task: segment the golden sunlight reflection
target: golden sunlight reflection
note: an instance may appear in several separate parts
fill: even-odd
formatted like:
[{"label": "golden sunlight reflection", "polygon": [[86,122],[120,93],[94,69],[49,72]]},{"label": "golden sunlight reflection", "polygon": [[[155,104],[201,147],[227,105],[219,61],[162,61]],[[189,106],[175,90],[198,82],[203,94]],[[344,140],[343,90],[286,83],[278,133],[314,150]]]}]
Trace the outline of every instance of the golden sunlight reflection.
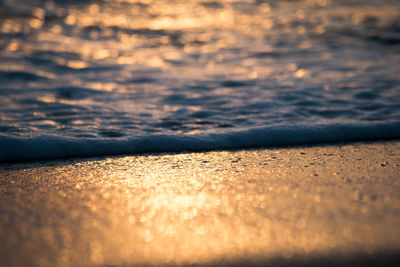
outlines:
[{"label": "golden sunlight reflection", "polygon": [[[182,62],[187,56],[198,52],[211,55],[210,59],[191,71],[189,67],[187,75],[200,73],[202,69],[213,71],[223,71],[223,68],[215,69],[215,65],[224,63],[212,58],[214,53],[218,53],[223,49],[236,44],[235,31],[256,38],[265,35],[274,25],[274,20],[271,16],[271,6],[267,3],[256,5],[244,5],[254,1],[242,1],[243,13],[237,10],[235,1],[227,0],[215,2],[191,0],[189,1],[110,1],[69,7],[68,12],[49,3],[46,10],[39,8],[34,9],[28,21],[5,20],[2,24],[2,33],[21,32],[32,32],[40,29],[37,36],[39,43],[36,45],[32,43],[20,45],[13,43],[8,44],[8,51],[12,52],[20,49],[26,52],[42,50],[75,53],[81,57],[61,64],[74,69],[83,69],[91,67],[92,63],[99,61],[126,65],[133,64],[151,67],[161,67],[165,70],[179,74],[182,70],[179,64],[171,64],[171,62]],[[64,20],[44,25],[47,12],[53,12],[60,15]],[[69,27],[74,35],[81,34],[82,38],[75,38],[66,30],[65,25]],[[254,71],[243,72],[243,77],[254,77]],[[163,51],[164,48],[169,48],[170,52]]]},{"label": "golden sunlight reflection", "polygon": [[[141,68],[159,68],[170,77],[181,77],[183,70],[188,80],[207,76],[230,75],[235,74],[235,79],[259,79],[282,71],[276,68],[267,67],[275,56],[273,44],[276,36],[287,36],[288,40],[324,35],[327,31],[326,25],[328,17],[350,17],[354,26],[362,23],[365,17],[377,17],[382,24],[386,18],[382,15],[395,16],[396,11],[383,7],[378,11],[367,6],[363,8],[328,8],[332,1],[325,0],[299,1],[283,1],[267,3],[260,3],[256,1],[239,1],[229,0],[217,1],[199,0],[177,1],[170,0],[162,1],[149,0],[137,1],[106,1],[63,7],[49,0],[43,8],[33,8],[29,17],[4,18],[1,22],[0,31],[5,34],[20,33],[36,33],[30,42],[21,42],[12,39],[4,46],[8,52],[18,52],[28,54],[50,51],[70,54],[72,58],[55,60],[60,66],[76,70],[88,69],[99,64],[113,64]],[[242,52],[237,57],[243,57],[245,66],[238,66],[238,62],[232,60],[229,50]],[[305,41],[296,42],[300,49],[308,49],[311,45]],[[297,78],[306,77],[306,70],[298,70],[293,76]],[[260,50],[261,54],[257,61],[255,56]]]}]

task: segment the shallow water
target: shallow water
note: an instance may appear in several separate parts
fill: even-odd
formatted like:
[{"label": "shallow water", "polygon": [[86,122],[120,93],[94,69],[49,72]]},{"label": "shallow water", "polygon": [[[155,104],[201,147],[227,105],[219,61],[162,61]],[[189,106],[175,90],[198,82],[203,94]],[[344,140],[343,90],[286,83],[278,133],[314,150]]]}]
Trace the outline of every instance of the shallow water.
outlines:
[{"label": "shallow water", "polygon": [[[272,1],[232,0],[210,1],[195,0],[183,1],[128,0],[106,1],[21,1],[1,0],[0,6],[0,141],[9,144],[9,140],[24,140],[22,147],[29,147],[36,138],[55,137],[59,142],[72,139],[80,143],[129,140],[146,137],[157,143],[159,135],[181,138],[188,136],[223,136],[238,132],[249,135],[253,129],[281,129],[279,135],[288,133],[285,127],[312,130],[339,125],[372,126],[376,132],[383,123],[389,135],[400,131],[400,2],[392,0],[376,1],[340,1],[318,0]],[[7,159],[11,150],[24,150],[19,147],[7,146],[1,157]],[[346,139],[346,134],[335,134],[330,141]],[[239,146],[225,139],[225,147]],[[54,146],[54,153],[62,156],[64,152]],[[370,139],[365,132],[357,139]],[[322,132],[312,133],[315,141]],[[79,156],[82,146],[74,152]],[[106,148],[102,153],[113,152]],[[284,144],[285,140],[276,143]]]}]

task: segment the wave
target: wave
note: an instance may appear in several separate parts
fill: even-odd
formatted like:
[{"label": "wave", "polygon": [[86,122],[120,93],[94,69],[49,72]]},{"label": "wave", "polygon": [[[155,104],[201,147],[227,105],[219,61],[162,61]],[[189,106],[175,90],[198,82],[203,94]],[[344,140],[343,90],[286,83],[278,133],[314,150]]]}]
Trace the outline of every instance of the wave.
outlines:
[{"label": "wave", "polygon": [[154,135],[140,136],[123,139],[85,139],[67,138],[55,136],[44,136],[28,138],[5,136],[0,136],[0,161],[7,162],[56,159],[74,157],[83,157],[111,155],[171,152],[191,152],[230,149],[239,149],[297,145],[324,144],[324,143],[358,141],[400,139],[400,122],[383,122],[381,123],[337,124],[323,124],[311,126],[304,125],[282,126],[275,126],[230,132],[192,135]]}]

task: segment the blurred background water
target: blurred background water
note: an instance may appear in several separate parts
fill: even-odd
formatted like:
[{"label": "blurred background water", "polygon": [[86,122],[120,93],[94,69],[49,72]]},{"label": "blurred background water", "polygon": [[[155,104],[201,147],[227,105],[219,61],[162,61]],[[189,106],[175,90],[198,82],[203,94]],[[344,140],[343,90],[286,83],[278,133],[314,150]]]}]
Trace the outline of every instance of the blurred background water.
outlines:
[{"label": "blurred background water", "polygon": [[0,135],[10,137],[55,136],[82,139],[119,139],[150,135],[167,134],[182,135],[220,133],[268,126],[291,125],[328,125],[336,123],[361,123],[398,122],[400,117],[400,0],[371,1],[365,0],[215,0],[162,0],[67,1],[21,0],[0,0]]}]

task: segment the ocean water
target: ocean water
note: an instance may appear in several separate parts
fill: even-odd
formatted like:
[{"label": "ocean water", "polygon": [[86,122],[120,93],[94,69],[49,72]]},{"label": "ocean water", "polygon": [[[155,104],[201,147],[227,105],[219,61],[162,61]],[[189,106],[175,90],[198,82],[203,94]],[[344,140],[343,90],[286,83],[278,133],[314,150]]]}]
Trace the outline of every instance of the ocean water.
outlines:
[{"label": "ocean water", "polygon": [[369,1],[365,0],[215,0],[140,0],[88,1],[0,0],[0,161],[25,160],[126,153],[188,151],[318,143],[344,141],[400,138],[400,2],[396,0]]}]

